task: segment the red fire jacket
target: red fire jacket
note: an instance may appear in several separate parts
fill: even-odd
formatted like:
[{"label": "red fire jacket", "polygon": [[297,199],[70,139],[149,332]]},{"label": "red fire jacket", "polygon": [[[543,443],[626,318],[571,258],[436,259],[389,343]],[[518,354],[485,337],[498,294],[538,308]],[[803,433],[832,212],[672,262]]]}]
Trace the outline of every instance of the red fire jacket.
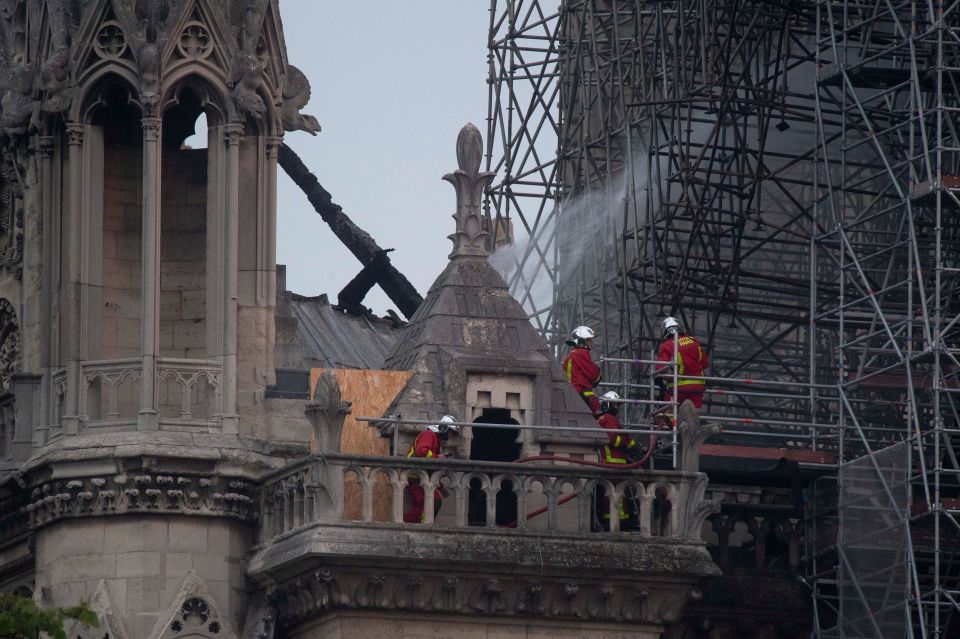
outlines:
[{"label": "red fire jacket", "polygon": [[607,435],[609,439],[609,444],[603,447],[603,461],[607,463],[613,463],[622,464],[627,463],[626,453],[636,449],[636,441],[628,434],[620,433],[621,425],[618,419],[615,415],[608,413],[604,413],[598,419],[599,426],[609,431]]},{"label": "red fire jacket", "polygon": [[[677,364],[677,372],[679,376],[702,376],[709,364],[706,352],[698,341],[690,336],[682,334],[678,337]],[[673,361],[674,353],[674,346],[672,337],[666,339],[661,343],[657,357],[657,361],[668,362]],[[681,390],[703,390],[705,386],[703,379],[678,379],[678,385]],[[673,388],[672,371],[665,366],[657,366],[656,371],[663,374],[667,380],[669,388]]]},{"label": "red fire jacket", "polygon": [[407,457],[414,457],[435,458],[439,456],[441,451],[439,438],[437,434],[427,429],[419,433],[414,443],[408,452]]},{"label": "red fire jacket", "polygon": [[590,392],[600,382],[600,369],[592,360],[589,349],[579,346],[575,346],[564,360],[562,365],[567,378],[578,393]]}]

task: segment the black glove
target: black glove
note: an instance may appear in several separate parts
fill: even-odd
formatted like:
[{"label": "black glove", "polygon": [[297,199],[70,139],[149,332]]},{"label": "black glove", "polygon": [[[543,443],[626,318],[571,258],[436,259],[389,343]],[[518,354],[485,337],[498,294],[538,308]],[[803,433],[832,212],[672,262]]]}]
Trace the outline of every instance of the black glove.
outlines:
[{"label": "black glove", "polygon": [[656,393],[656,399],[659,401],[664,397],[666,392],[667,384],[666,380],[660,377],[656,377],[654,380],[654,384],[657,390]]}]

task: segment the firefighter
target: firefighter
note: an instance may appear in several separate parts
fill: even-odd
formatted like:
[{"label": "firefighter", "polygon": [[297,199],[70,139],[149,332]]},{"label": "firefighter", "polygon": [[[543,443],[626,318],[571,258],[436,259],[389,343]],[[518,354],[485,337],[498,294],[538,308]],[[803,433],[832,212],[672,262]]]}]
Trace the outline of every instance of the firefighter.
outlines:
[{"label": "firefighter", "polygon": [[[633,463],[638,455],[638,447],[634,438],[629,434],[620,432],[622,428],[618,416],[620,395],[613,391],[609,391],[603,395],[600,401],[601,411],[598,421],[599,426],[607,431],[609,442],[601,448],[601,462],[612,465],[622,465]],[[625,489],[626,507],[623,498],[619,499],[618,508],[621,531],[637,530],[639,521],[635,494],[631,486]],[[600,528],[609,531],[610,510],[605,488],[601,485],[597,488]]]},{"label": "firefighter", "polygon": [[[437,424],[431,424],[417,436],[406,456],[421,458],[443,458],[447,456],[441,452],[441,447],[446,441],[449,431],[458,432],[459,428],[455,423],[456,419],[452,416],[445,414]],[[423,523],[424,519],[423,514],[425,503],[424,491],[419,478],[409,478],[406,492],[410,499],[410,508],[405,511],[403,518],[405,523]],[[434,493],[434,517],[440,511],[442,489],[437,488]]]},{"label": "firefighter", "polygon": [[600,401],[601,413],[597,420],[600,427],[610,431],[607,435],[610,443],[602,447],[602,454],[601,461],[608,464],[630,464],[638,449],[636,441],[630,434],[617,432],[622,430],[618,417],[619,405],[617,401],[621,399],[615,391],[609,391],[603,395]]},{"label": "firefighter", "polygon": [[[705,383],[703,379],[681,379],[685,376],[690,377],[702,376],[709,364],[706,351],[696,339],[683,331],[678,321],[673,317],[666,317],[662,323],[662,339],[656,360],[664,362],[672,362],[674,357],[674,335],[677,339],[676,363],[678,379],[677,400],[678,405],[689,399],[697,409],[701,409],[705,390]],[[656,370],[657,374],[666,381],[665,401],[673,401],[673,371],[664,365],[657,365]]]},{"label": "firefighter", "polygon": [[592,329],[586,326],[579,326],[573,330],[570,338],[564,343],[573,347],[562,364],[565,373],[568,380],[587,405],[594,417],[600,417],[600,403],[594,391],[601,378],[600,369],[593,360],[590,351],[594,339],[596,335]]}]

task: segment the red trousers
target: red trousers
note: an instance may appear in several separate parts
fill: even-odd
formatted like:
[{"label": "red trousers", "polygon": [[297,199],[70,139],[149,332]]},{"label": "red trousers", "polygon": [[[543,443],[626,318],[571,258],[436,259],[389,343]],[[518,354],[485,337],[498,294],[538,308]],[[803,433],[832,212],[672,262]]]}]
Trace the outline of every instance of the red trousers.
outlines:
[{"label": "red trousers", "polygon": [[[404,512],[403,519],[405,523],[423,523],[423,513],[425,505],[425,493],[418,479],[411,479],[405,490],[410,499],[410,508]],[[434,517],[439,512],[441,503],[441,495],[439,490],[435,490],[434,497]]]},{"label": "red trousers", "polygon": [[597,417],[601,412],[600,402],[594,391],[585,391],[579,393],[581,397],[587,405],[594,417]]},{"label": "red trousers", "polygon": [[[687,399],[691,400],[697,409],[701,409],[703,404],[703,397],[705,391],[703,387],[695,389],[687,389],[681,388],[677,395],[677,401],[678,407]],[[665,396],[665,401],[672,401],[673,397],[672,389],[667,389]]]}]

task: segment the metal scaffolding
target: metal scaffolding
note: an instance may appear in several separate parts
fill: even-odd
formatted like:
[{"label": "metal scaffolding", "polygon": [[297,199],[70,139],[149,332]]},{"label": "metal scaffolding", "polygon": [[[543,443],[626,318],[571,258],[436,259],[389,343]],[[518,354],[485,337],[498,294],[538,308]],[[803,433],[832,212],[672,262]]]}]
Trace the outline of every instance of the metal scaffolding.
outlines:
[{"label": "metal scaffolding", "polygon": [[[543,334],[557,346],[572,326],[585,323],[600,330],[605,379],[615,380],[627,397],[645,397],[647,378],[621,359],[651,359],[659,318],[673,313],[710,348],[713,376],[728,383],[709,396],[706,417],[725,424],[727,440],[802,446],[834,453],[837,463],[811,491],[806,563],[817,601],[817,634],[823,637],[879,636],[902,621],[905,634],[942,638],[960,631],[960,463],[951,439],[960,432],[960,302],[956,296],[960,266],[960,143],[960,3],[928,0],[491,0],[489,42],[490,82],[487,164],[498,175],[486,203],[498,229],[513,229],[514,243],[496,252],[495,261]],[[886,535],[838,536],[844,517],[872,512],[864,486],[884,505]],[[849,558],[888,556],[902,539],[903,572],[866,571]],[[909,489],[896,489],[899,468],[905,469]],[[876,596],[882,609],[871,619]]]}]

